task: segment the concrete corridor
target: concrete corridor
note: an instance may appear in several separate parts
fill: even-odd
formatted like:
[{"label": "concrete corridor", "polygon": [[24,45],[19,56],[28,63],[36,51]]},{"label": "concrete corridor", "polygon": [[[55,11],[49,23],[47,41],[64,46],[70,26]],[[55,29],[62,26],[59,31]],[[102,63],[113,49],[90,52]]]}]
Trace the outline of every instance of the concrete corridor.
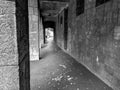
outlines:
[{"label": "concrete corridor", "polygon": [[47,45],[47,46],[42,49],[41,53],[42,59],[39,61],[31,61],[30,66],[31,66],[30,71],[31,69],[31,75],[30,73],[31,79],[31,90],[113,90],[109,87],[103,82],[94,75],[82,65],[75,60],[70,56],[61,50],[56,44],[52,42]]}]

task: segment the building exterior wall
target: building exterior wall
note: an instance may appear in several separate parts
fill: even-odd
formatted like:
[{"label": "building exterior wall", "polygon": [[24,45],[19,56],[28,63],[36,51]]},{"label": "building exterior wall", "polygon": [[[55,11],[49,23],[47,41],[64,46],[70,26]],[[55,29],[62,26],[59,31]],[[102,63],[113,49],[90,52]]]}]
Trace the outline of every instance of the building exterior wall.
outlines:
[{"label": "building exterior wall", "polygon": [[22,0],[0,0],[0,90],[29,90],[30,85],[29,80],[29,54],[28,29],[28,17],[27,0],[26,1]]},{"label": "building exterior wall", "polygon": [[[69,8],[68,13],[69,11],[68,22],[68,45],[67,52],[76,59],[76,60],[84,65],[92,72],[100,78],[115,90],[120,90],[120,54],[119,56],[120,50],[120,5],[120,1],[118,0],[111,0],[96,7],[95,4],[97,0],[85,0],[85,6],[84,13],[83,13],[78,16],[76,16],[76,0],[70,0]],[[60,34],[57,35],[57,42],[60,47],[64,49],[62,46],[63,42],[62,43],[63,38],[59,38],[63,35],[63,30],[59,30],[59,23],[57,22],[58,23],[57,28],[58,30],[56,31]]]}]

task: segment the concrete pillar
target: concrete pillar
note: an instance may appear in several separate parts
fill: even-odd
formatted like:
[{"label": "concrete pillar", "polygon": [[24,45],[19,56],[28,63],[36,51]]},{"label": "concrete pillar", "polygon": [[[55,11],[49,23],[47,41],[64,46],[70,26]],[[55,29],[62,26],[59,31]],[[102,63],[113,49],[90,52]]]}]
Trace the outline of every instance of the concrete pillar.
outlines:
[{"label": "concrete pillar", "polygon": [[38,11],[39,13],[38,8],[38,4],[37,0],[28,0],[29,4],[28,2],[29,8],[29,29],[30,33],[29,31],[30,36],[29,34],[30,40],[30,60],[39,60],[39,40],[38,39],[39,35],[38,31],[39,33],[38,29],[39,31],[39,15]]},{"label": "concrete pillar", "polygon": [[28,17],[27,0],[0,0],[0,90],[30,90],[29,75],[29,46],[28,29]]},{"label": "concrete pillar", "polygon": [[29,39],[30,43],[30,59],[31,61],[35,60],[39,60],[39,59],[41,44],[43,44],[43,27],[42,18],[40,16],[40,12],[38,2],[38,0],[27,0],[30,2],[28,3],[29,9],[29,32],[30,30],[29,34],[30,40]]},{"label": "concrete pillar", "polygon": [[44,31],[43,27],[42,18],[39,18],[39,33],[40,37],[39,35],[40,40],[39,38],[40,42],[39,40],[40,44],[40,49],[41,47],[41,45],[44,44],[44,33],[43,29]]}]

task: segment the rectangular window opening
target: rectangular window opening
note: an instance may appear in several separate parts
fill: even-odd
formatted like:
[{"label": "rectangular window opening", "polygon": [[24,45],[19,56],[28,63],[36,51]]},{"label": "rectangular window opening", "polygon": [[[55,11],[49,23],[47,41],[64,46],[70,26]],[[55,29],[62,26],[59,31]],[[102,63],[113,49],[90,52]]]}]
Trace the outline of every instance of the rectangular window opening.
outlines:
[{"label": "rectangular window opening", "polygon": [[76,16],[78,16],[83,13],[84,13],[84,8],[85,4],[84,6],[85,0],[76,0]]}]

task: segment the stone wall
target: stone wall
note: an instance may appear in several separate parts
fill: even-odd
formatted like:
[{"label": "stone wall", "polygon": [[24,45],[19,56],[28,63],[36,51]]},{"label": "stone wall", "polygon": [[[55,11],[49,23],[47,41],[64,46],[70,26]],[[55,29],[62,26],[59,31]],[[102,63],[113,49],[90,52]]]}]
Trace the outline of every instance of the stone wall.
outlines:
[{"label": "stone wall", "polygon": [[0,90],[29,90],[29,70],[29,52],[28,33],[28,22],[27,5],[27,0],[26,1],[22,0],[0,0]]},{"label": "stone wall", "polygon": [[14,1],[0,0],[0,90],[18,90],[19,88],[19,74],[18,69],[19,71],[18,61],[18,57],[16,39],[16,25],[15,20],[16,22],[15,15],[15,3]]},{"label": "stone wall", "polygon": [[[105,82],[115,90],[120,90],[120,45],[120,1],[118,0],[111,0],[96,7],[95,4],[97,0],[85,0],[85,6],[84,13],[79,15],[80,16],[76,16],[76,0],[70,0],[68,22],[68,45],[67,52],[76,59],[76,60],[84,65],[92,72]],[[63,30],[58,30],[59,35],[57,35],[57,42],[59,46],[64,49],[62,46],[63,42],[59,42],[63,39],[59,37],[63,35]],[[56,28],[60,28],[58,24]]]}]

